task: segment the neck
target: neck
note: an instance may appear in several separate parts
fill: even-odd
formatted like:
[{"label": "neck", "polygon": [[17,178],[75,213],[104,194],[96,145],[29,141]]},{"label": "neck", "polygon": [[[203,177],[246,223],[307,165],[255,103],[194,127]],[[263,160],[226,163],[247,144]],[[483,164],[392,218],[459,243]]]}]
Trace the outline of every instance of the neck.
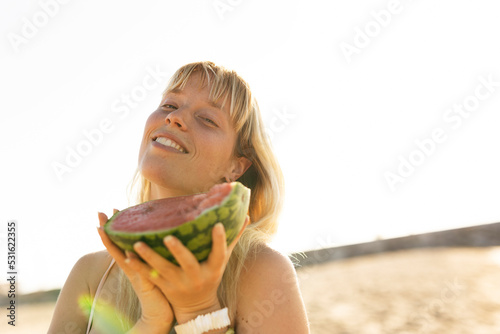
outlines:
[{"label": "neck", "polygon": [[179,189],[179,190],[169,188],[165,188],[153,183],[151,183],[150,190],[150,200],[162,199],[163,198],[173,197],[186,195],[186,193]]}]

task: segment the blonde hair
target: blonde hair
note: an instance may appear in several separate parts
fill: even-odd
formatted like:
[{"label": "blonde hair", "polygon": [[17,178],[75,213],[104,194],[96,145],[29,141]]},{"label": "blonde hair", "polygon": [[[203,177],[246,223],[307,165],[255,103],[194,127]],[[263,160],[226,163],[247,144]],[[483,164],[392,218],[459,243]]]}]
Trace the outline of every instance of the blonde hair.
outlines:
[{"label": "blonde hair", "polygon": [[[233,153],[237,157],[245,157],[253,163],[238,180],[251,189],[251,195],[249,213],[251,223],[245,230],[231,255],[218,290],[218,297],[222,307],[227,306],[233,325],[235,320],[239,277],[247,259],[258,253],[259,246],[270,241],[272,236],[276,233],[278,217],[283,204],[284,182],[282,172],[272,149],[264,128],[258,105],[250,90],[249,85],[235,72],[216,65],[211,62],[196,62],[184,66],[177,70],[171,78],[163,95],[175,89],[183,89],[193,73],[199,73],[201,77],[201,83],[208,86],[210,90],[209,97],[213,102],[219,103],[223,106],[229,101],[230,118],[237,134],[237,138]],[[127,278],[120,269],[121,289],[122,293],[117,296],[119,304],[134,323],[140,316],[140,306],[137,298]],[[137,202],[141,203],[150,199],[150,181],[144,178],[138,169],[132,182],[132,188],[136,189]]]}]

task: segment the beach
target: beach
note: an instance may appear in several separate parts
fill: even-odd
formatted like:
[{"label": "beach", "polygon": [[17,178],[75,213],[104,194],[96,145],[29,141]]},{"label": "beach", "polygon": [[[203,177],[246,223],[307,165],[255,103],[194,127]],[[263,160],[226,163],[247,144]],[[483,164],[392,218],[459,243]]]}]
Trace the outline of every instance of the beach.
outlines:
[{"label": "beach", "polygon": [[305,267],[298,270],[301,288],[311,324],[311,333],[324,334],[432,334],[500,334],[500,247],[488,247],[486,248],[447,248],[407,250],[359,257]]},{"label": "beach", "polygon": [[[451,334],[500,334],[500,247],[463,248],[429,248],[397,251],[361,256],[298,268],[297,273],[311,327],[311,333],[318,334]],[[3,321],[0,332],[22,334],[46,333],[55,304],[54,300],[41,303],[23,303],[18,307],[16,327],[12,328]]]}]

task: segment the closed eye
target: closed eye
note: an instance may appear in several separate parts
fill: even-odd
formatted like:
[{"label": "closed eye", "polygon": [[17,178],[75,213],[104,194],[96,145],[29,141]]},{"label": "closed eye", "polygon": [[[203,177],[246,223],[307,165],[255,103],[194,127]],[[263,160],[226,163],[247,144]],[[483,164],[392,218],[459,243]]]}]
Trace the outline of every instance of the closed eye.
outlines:
[{"label": "closed eye", "polygon": [[201,118],[206,121],[208,123],[212,124],[214,126],[218,127],[218,125],[212,120],[208,118],[204,117]]}]

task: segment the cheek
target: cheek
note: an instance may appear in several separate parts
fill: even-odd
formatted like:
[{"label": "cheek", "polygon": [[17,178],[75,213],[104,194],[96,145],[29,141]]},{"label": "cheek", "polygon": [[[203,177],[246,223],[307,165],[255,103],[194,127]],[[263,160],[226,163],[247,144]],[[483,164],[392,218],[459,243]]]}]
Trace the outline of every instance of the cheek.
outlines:
[{"label": "cheek", "polygon": [[215,135],[211,134],[206,136],[200,137],[201,142],[204,148],[204,151],[211,156],[220,157],[227,156],[231,150],[232,144],[230,137],[224,134],[219,134]]},{"label": "cheek", "polygon": [[148,117],[145,124],[144,129],[142,140],[139,153],[139,158],[143,155],[147,145],[149,143],[152,132],[157,128],[162,121],[162,117],[163,116],[159,115],[158,111],[155,111]]},{"label": "cheek", "polygon": [[234,143],[229,136],[221,136],[223,137],[213,138],[204,142],[205,149],[204,152],[205,158],[210,161],[213,166],[217,166],[217,168],[225,170],[232,157]]},{"label": "cheek", "polygon": [[164,117],[159,109],[158,109],[149,115],[149,116],[146,121],[145,126],[145,132],[150,132],[156,127],[161,126],[163,121],[164,121]]}]

